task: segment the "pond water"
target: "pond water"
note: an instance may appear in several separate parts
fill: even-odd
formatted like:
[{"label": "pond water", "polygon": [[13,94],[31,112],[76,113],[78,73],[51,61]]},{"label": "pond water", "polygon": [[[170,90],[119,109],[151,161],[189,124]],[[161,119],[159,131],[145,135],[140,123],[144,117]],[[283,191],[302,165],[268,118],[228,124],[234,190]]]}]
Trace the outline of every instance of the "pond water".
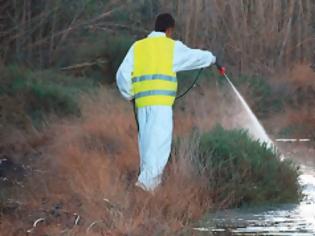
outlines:
[{"label": "pond water", "polygon": [[303,174],[299,177],[299,181],[302,187],[304,196],[303,200],[299,204],[279,205],[271,207],[242,209],[234,209],[221,211],[209,214],[206,220],[199,224],[201,225],[194,228],[194,233],[198,235],[278,235],[315,236],[315,169],[309,166],[301,165],[301,167]]}]

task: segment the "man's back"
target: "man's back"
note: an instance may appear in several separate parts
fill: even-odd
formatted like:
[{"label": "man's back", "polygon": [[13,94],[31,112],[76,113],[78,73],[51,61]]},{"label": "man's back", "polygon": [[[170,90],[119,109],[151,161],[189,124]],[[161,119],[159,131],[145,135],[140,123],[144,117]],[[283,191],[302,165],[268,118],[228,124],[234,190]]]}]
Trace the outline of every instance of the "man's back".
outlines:
[{"label": "man's back", "polygon": [[173,62],[175,41],[166,37],[150,37],[136,42],[134,46],[134,69],[132,75],[133,93],[135,98],[136,106],[140,107],[156,105],[163,105],[172,106],[176,95],[177,87],[177,83],[176,74],[173,70]]}]

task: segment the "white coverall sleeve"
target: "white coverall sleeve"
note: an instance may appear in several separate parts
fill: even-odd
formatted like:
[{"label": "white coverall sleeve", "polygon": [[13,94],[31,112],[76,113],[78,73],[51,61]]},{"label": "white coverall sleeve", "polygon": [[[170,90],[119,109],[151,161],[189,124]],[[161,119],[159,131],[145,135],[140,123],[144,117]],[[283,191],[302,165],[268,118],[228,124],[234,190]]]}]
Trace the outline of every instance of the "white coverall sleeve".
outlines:
[{"label": "white coverall sleeve", "polygon": [[209,51],[197,49],[192,49],[188,47],[180,41],[176,41],[175,46],[174,59],[174,63],[173,67],[175,72],[191,70],[207,67],[216,62],[216,57]]},{"label": "white coverall sleeve", "polygon": [[118,70],[116,74],[116,78],[117,86],[120,92],[124,98],[128,100],[132,100],[133,99],[132,86],[132,74],[134,67],[134,46],[132,46],[129,50]]}]

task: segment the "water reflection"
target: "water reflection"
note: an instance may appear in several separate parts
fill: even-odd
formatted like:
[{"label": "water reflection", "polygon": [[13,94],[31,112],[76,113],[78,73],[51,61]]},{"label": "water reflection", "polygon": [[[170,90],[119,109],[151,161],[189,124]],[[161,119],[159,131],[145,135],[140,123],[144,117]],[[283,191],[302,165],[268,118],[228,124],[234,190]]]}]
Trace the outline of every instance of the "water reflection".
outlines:
[{"label": "water reflection", "polygon": [[216,235],[224,235],[223,232],[227,233],[228,231],[232,235],[298,235],[302,236],[315,235],[315,174],[305,174],[301,175],[299,180],[303,188],[303,193],[305,196],[303,200],[300,204],[280,205],[281,206],[266,208],[238,209],[228,210],[214,213],[208,216],[212,220],[207,222],[201,227],[194,228],[195,231],[207,233],[209,236],[209,231]]}]

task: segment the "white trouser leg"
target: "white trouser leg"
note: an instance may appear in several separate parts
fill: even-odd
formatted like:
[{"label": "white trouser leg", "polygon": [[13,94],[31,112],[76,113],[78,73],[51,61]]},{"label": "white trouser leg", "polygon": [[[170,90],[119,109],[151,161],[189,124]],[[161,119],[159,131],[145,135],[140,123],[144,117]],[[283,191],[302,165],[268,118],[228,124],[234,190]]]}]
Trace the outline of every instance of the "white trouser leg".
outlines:
[{"label": "white trouser leg", "polygon": [[147,190],[152,191],[160,184],[163,171],[167,163],[171,150],[173,123],[173,114],[172,107],[168,106],[149,106],[149,107],[138,108],[139,136],[140,168],[140,174],[138,178],[138,182],[143,185]]}]

